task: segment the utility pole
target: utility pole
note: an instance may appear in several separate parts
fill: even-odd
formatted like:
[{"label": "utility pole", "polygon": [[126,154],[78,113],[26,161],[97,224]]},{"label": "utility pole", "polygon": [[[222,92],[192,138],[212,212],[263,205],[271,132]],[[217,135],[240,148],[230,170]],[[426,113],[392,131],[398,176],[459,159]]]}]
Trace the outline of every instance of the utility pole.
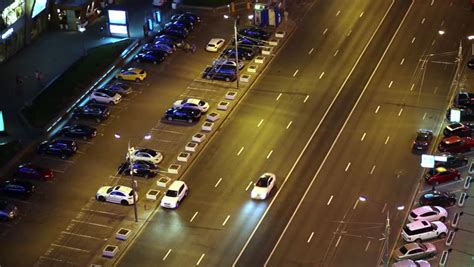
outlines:
[{"label": "utility pole", "polygon": [[137,191],[136,182],[137,184],[133,171],[133,161],[131,153],[130,140],[128,143],[128,150],[127,155],[128,153],[129,166],[130,168],[129,173],[131,177],[133,194],[133,202],[134,210],[135,222],[138,222],[137,205],[137,201],[136,197]]}]

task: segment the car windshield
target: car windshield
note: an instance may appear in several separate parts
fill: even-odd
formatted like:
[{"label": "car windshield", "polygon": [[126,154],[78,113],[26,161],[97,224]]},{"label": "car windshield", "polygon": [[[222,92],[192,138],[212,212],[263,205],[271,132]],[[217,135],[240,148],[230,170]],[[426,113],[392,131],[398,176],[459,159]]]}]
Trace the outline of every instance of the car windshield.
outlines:
[{"label": "car windshield", "polygon": [[167,190],[166,195],[166,196],[171,197],[177,197],[178,193],[177,191],[173,190]]},{"label": "car windshield", "polygon": [[268,183],[268,177],[266,176],[264,177],[262,177],[258,180],[256,185],[259,187],[266,187]]},{"label": "car windshield", "polygon": [[100,91],[102,92],[110,97],[111,97],[115,96],[115,93],[110,91],[104,90],[105,91]]},{"label": "car windshield", "polygon": [[429,139],[428,135],[422,134],[421,134],[417,136],[417,141],[421,142],[425,142],[430,140]]}]

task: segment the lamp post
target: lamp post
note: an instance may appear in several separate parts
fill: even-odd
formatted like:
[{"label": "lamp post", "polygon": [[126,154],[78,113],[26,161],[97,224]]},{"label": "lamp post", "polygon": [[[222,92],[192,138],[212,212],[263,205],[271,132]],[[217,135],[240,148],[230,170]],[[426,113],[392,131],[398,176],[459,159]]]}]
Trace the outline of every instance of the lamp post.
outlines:
[{"label": "lamp post", "polygon": [[[239,61],[238,50],[238,46],[237,27],[237,23],[239,19],[239,18],[238,14],[236,17],[233,17],[234,21],[234,36],[235,48],[236,66],[236,77],[237,75],[236,85],[237,89],[240,89],[239,78]],[[225,20],[226,19],[228,19],[231,17],[228,15],[224,15]]]},{"label": "lamp post", "polygon": [[[383,248],[381,254],[381,262],[383,266],[388,267],[389,265],[390,258],[389,247],[389,239],[391,232],[390,217],[390,213],[388,208],[387,210],[385,222],[385,228],[383,236],[384,243]],[[359,196],[359,201],[364,202],[368,201],[368,198],[365,196]],[[405,207],[402,205],[396,206],[396,208],[399,212],[400,211],[404,210]],[[374,203],[378,204],[382,204],[380,203],[374,202]]]},{"label": "lamp post", "polygon": [[[138,222],[137,201],[136,197],[137,191],[137,182],[134,175],[133,174],[133,164],[134,162],[131,154],[132,150],[130,146],[130,139],[128,140],[127,155],[127,159],[129,163],[129,174],[131,177],[131,185],[133,192],[133,198],[134,214],[135,222]],[[148,134],[144,136],[145,141],[146,140],[150,140],[152,135]],[[120,133],[115,133],[114,136],[116,139],[120,139],[121,137]]]}]

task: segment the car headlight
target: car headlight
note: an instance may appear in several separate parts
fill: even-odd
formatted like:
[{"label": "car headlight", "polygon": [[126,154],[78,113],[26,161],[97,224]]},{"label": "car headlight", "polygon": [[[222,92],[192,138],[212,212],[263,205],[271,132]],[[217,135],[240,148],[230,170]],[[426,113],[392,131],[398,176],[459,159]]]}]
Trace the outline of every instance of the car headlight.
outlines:
[{"label": "car headlight", "polygon": [[12,218],[15,216],[15,212],[13,211],[12,210],[9,214],[9,217]]}]

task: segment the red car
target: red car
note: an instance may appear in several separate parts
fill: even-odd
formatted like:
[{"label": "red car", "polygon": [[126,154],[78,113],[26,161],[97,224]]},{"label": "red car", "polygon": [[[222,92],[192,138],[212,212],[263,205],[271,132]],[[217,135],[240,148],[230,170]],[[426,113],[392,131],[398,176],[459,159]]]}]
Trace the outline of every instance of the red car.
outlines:
[{"label": "red car", "polygon": [[451,137],[444,138],[441,142],[438,147],[439,151],[443,152],[460,153],[469,152],[474,146],[474,139],[470,137],[451,136]]},{"label": "red car", "polygon": [[460,179],[460,175],[461,176],[459,171],[455,169],[447,169],[443,167],[438,167],[434,169],[432,169],[426,173],[425,178],[426,182],[430,185],[437,185],[441,183]]},{"label": "red car", "polygon": [[34,179],[42,180],[47,181],[52,180],[54,175],[52,170],[47,168],[44,168],[31,163],[26,163],[18,166],[14,174],[14,176],[19,178]]}]

